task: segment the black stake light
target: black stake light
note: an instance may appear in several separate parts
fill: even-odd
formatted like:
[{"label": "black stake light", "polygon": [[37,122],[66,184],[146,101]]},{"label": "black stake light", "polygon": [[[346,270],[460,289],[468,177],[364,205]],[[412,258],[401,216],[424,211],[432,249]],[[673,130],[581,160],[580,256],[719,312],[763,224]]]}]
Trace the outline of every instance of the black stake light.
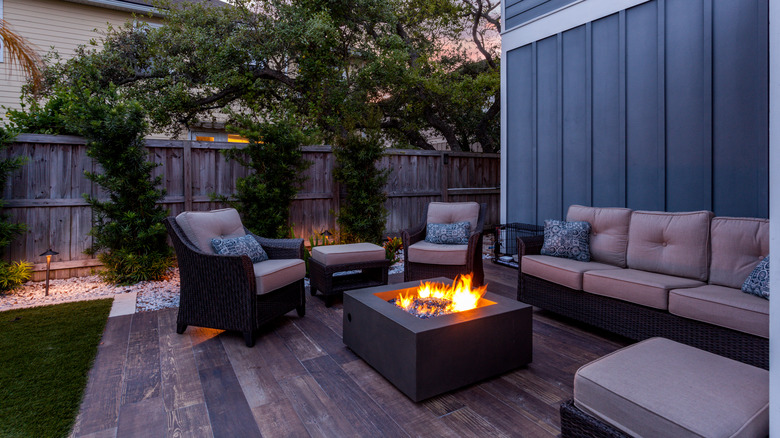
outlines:
[{"label": "black stake light", "polygon": [[60,254],[50,248],[45,252],[39,255],[41,256],[45,256],[47,264],[46,273],[45,296],[48,296],[49,288],[50,270],[51,256]]}]

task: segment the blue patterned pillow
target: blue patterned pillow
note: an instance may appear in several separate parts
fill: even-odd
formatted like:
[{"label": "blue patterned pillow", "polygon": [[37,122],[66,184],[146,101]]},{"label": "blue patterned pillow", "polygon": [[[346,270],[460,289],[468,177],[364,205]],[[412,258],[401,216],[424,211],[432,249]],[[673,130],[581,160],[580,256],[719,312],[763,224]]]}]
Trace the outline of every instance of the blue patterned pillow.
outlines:
[{"label": "blue patterned pillow", "polygon": [[754,269],[744,282],[741,289],[744,292],[758,296],[762,298],[769,299],[769,255],[767,255]]},{"label": "blue patterned pillow", "polygon": [[247,235],[239,237],[225,239],[215,238],[211,240],[211,244],[217,254],[224,255],[247,255],[253,263],[258,263],[269,259],[268,255],[262,247],[252,235]]},{"label": "blue patterned pillow", "polygon": [[439,244],[468,244],[469,234],[470,236],[470,223],[467,221],[448,224],[429,223],[427,226],[425,241],[430,243]]},{"label": "blue patterned pillow", "polygon": [[590,261],[589,240],[589,235],[591,230],[591,226],[588,222],[582,221],[574,221],[570,222],[555,220],[545,220],[544,233],[544,242],[541,250],[541,254],[557,257],[567,258],[585,262]]}]

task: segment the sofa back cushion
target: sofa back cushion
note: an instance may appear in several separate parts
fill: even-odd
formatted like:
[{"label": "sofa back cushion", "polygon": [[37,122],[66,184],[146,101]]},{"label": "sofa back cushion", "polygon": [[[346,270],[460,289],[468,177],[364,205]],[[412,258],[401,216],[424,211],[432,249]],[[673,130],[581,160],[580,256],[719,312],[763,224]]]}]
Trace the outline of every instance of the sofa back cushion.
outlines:
[{"label": "sofa back cushion", "polygon": [[202,212],[183,212],[176,217],[176,222],[190,241],[199,249],[205,253],[210,254],[215,254],[214,250],[211,244],[212,238],[221,238],[219,239],[238,237],[246,235],[238,213],[235,209],[229,208]]},{"label": "sofa back cushion", "polygon": [[709,283],[734,288],[740,288],[745,280],[752,271],[769,253],[769,220],[754,218],[714,217],[711,224],[711,249],[712,253],[709,279]]},{"label": "sofa back cushion", "polygon": [[707,211],[677,213],[636,211],[632,213],[629,231],[629,239],[627,251],[627,264],[629,268],[694,279],[707,282],[710,250],[710,221],[713,214]]},{"label": "sofa back cushion", "polygon": [[435,223],[436,224],[451,224],[465,221],[469,222],[471,232],[477,231],[476,227],[478,222],[480,210],[480,205],[475,202],[458,202],[454,203],[432,202],[429,205],[426,220],[427,224]]},{"label": "sofa back cushion", "polygon": [[590,254],[592,260],[625,268],[627,266],[626,257],[629,233],[629,226],[631,218],[631,210],[626,208],[607,208],[589,207],[578,205],[571,205],[568,210],[567,221],[584,221],[591,224],[590,241]]}]

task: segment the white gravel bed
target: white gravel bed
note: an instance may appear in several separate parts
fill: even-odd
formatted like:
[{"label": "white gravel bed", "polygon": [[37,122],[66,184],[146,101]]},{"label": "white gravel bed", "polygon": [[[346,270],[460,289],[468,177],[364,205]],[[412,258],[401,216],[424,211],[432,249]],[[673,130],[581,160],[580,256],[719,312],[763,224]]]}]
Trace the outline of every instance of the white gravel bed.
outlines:
[{"label": "white gravel bed", "polygon": [[[5,294],[0,294],[0,311],[39,306],[112,297],[115,295],[136,292],[136,312],[150,311],[173,307],[178,307],[180,286],[178,269],[173,269],[167,280],[141,282],[131,286],[112,286],[102,281],[98,275],[65,279],[50,280],[49,295],[45,297],[45,282],[27,282],[18,289]],[[389,274],[403,273],[403,263],[399,262],[390,267]],[[307,277],[304,285],[309,286]]]}]

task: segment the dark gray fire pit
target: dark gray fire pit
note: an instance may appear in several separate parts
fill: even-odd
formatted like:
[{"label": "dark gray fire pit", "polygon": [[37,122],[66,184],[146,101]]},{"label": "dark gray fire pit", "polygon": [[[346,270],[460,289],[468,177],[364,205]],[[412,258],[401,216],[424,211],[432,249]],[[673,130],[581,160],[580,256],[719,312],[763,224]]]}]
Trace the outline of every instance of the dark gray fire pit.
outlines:
[{"label": "dark gray fire pit", "polygon": [[[408,282],[344,292],[343,341],[346,345],[411,399],[416,402],[501,374],[529,363],[532,358],[532,337],[531,306],[487,292],[476,309],[425,319],[418,318],[386,301],[411,288],[416,288],[421,282]],[[453,284],[451,279],[437,278],[426,281]]]}]

